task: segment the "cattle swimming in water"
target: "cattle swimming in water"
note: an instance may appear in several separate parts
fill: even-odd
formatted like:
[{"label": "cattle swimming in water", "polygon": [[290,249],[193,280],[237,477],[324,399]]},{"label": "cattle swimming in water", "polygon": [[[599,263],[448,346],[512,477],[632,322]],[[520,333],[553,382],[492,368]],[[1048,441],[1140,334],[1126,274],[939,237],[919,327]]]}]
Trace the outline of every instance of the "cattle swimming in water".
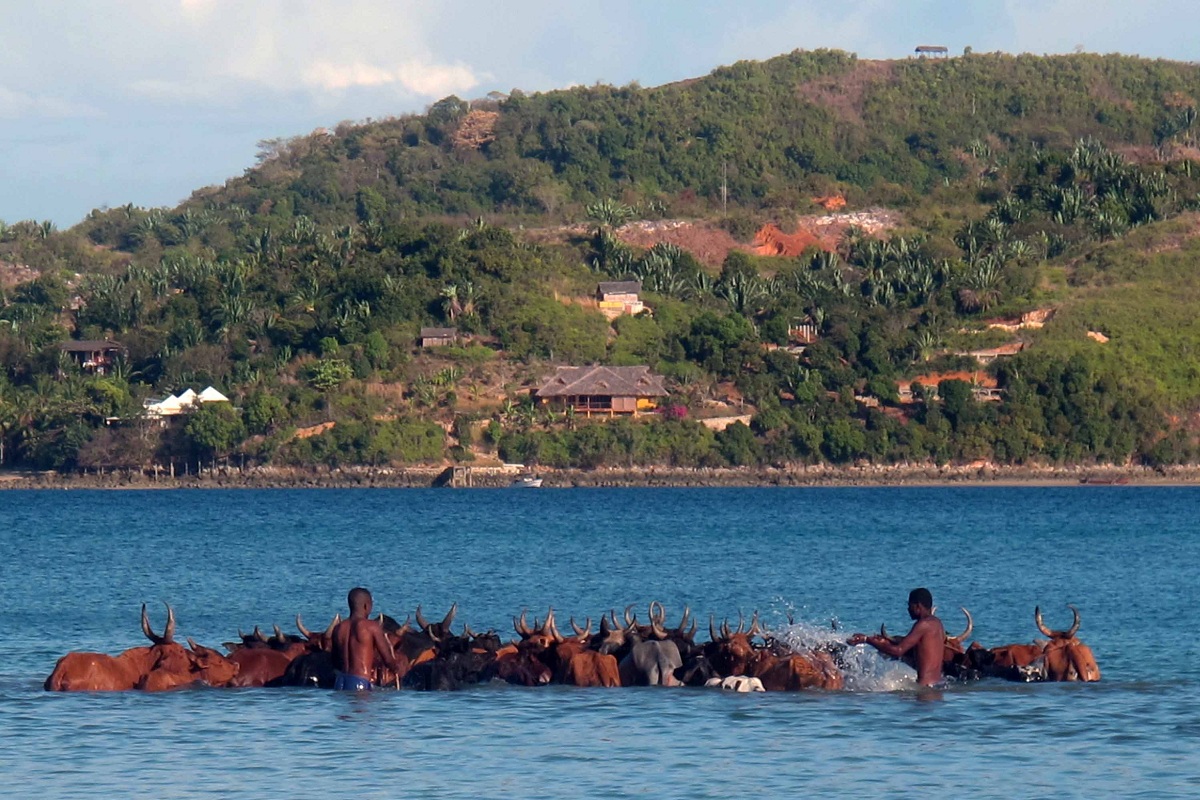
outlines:
[{"label": "cattle swimming in water", "polygon": [[[380,613],[379,621],[394,652],[396,670],[378,665],[372,678],[376,686],[426,691],[457,690],[494,680],[531,687],[552,684],[604,688],[635,686],[706,686],[736,692],[821,690],[834,691],[845,689],[849,646],[841,638],[804,646],[763,625],[756,611],[748,622],[739,612],[737,628],[710,615],[707,642],[696,642],[697,623],[686,605],[677,626],[668,626],[662,603],[650,602],[646,623],[640,622],[631,604],[619,620],[615,609],[601,613],[595,633],[591,617],[580,625],[570,618],[571,636],[560,632],[553,607],[530,623],[526,609],[512,619],[516,640],[505,641],[495,630],[476,632],[467,624],[457,634],[453,628],[457,604],[442,619],[430,622],[419,607],[402,623]],[[297,634],[285,634],[276,624],[270,637],[258,627],[225,644],[227,655],[187,639],[187,648],[175,642],[176,618],[170,605],[162,635],[154,632],[143,604],[140,627],[151,645],[130,648],[115,656],[90,652],[71,652],[60,658],[43,687],[50,691],[158,691],[191,686],[332,688],[334,684],[333,630],[342,619],[337,615],[323,632],[310,631],[296,615]],[[966,628],[959,636],[946,636],[942,671],[953,680],[975,680],[986,677],[1017,681],[1100,681],[1100,671],[1091,648],[1077,639],[1081,614],[1072,604],[1073,624],[1063,631],[1047,628],[1039,606],[1034,612],[1035,628],[1047,639],[986,649],[977,642],[964,649],[975,622],[965,607]]]}]

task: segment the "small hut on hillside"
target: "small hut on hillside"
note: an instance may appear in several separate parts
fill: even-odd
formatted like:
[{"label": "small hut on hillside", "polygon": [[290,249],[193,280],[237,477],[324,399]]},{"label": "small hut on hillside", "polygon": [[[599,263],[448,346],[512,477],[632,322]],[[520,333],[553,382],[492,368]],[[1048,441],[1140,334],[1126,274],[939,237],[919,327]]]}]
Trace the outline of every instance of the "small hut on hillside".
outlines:
[{"label": "small hut on hillside", "polygon": [[584,367],[559,367],[554,375],[535,393],[542,405],[554,405],[590,416],[594,414],[635,414],[656,408],[658,399],[667,395],[662,376],[651,373],[648,366],[611,367],[603,366]]}]

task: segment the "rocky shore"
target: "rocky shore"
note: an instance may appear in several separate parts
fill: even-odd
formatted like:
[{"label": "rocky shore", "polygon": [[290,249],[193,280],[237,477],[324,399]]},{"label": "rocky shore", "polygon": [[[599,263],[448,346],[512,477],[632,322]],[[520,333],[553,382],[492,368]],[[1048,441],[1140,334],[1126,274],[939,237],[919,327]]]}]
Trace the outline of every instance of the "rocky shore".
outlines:
[{"label": "rocky shore", "polygon": [[[544,487],[722,487],[829,486],[1078,485],[1200,485],[1200,464],[1158,469],[1136,466],[1100,465],[1074,466],[1000,466],[984,464],[938,466],[931,465],[799,466],[780,468],[725,468],[687,469],[664,467],[609,468],[590,470],[537,468],[536,474],[544,480]],[[424,488],[450,484],[447,466],[398,468],[345,467],[341,468],[219,468],[196,474],[171,477],[163,472],[118,471],[81,473],[0,471],[0,489],[167,489]],[[507,488],[515,476],[512,472],[474,468],[471,472],[472,488]]]}]

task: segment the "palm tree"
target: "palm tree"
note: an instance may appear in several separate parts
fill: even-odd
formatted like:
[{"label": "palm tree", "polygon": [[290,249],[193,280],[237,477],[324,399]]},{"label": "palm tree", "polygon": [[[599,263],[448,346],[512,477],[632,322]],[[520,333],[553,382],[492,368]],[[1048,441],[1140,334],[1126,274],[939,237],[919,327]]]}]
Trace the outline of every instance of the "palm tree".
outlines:
[{"label": "palm tree", "polygon": [[454,283],[443,288],[440,293],[442,300],[443,309],[446,314],[449,321],[454,322],[459,315],[463,312],[463,308],[458,298],[458,288]]}]

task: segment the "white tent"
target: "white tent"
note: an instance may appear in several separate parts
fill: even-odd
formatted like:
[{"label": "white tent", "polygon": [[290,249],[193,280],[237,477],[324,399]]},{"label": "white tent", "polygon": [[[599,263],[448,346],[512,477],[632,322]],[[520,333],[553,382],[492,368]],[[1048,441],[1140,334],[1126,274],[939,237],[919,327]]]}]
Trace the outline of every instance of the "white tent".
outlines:
[{"label": "white tent", "polygon": [[208,385],[197,397],[196,402],[204,403],[211,402],[229,402],[229,399],[213,387]]}]

